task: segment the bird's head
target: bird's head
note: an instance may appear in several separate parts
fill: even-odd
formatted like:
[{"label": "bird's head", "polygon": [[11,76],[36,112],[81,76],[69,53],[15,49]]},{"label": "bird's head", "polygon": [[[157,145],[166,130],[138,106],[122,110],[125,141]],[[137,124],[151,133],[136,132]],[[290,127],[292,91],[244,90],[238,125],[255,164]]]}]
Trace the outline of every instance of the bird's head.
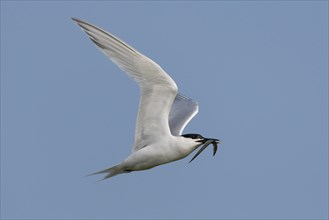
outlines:
[{"label": "bird's head", "polygon": [[190,161],[191,162],[205,149],[211,144],[213,145],[213,155],[214,157],[217,151],[218,145],[219,143],[220,145],[220,140],[212,138],[204,138],[202,135],[198,134],[185,134],[181,137],[189,138],[193,140],[197,143],[198,143],[198,147],[202,146],[198,151],[193,157]]}]

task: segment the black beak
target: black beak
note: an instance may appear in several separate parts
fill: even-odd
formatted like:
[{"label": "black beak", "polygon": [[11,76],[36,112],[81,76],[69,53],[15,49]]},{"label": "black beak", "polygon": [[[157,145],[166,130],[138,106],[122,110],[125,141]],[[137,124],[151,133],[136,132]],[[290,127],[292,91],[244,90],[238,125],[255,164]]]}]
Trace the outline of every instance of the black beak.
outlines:
[{"label": "black beak", "polygon": [[220,141],[217,139],[206,138],[199,142],[202,142],[204,144],[198,151],[190,161],[189,163],[193,161],[199,154],[211,144],[213,145],[213,155],[214,157],[217,151],[218,145],[219,143],[220,145]]}]

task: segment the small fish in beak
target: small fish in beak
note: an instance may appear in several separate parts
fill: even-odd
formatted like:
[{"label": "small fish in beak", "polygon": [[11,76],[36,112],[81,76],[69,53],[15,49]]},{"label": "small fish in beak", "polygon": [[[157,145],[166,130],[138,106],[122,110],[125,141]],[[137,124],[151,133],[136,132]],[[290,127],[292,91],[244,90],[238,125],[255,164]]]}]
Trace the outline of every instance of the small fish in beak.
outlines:
[{"label": "small fish in beak", "polygon": [[214,157],[217,151],[218,145],[219,143],[220,145],[220,141],[217,139],[206,138],[203,140],[199,142],[202,142],[204,144],[193,157],[190,161],[189,163],[193,161],[199,154],[211,144],[213,145],[213,155]]}]

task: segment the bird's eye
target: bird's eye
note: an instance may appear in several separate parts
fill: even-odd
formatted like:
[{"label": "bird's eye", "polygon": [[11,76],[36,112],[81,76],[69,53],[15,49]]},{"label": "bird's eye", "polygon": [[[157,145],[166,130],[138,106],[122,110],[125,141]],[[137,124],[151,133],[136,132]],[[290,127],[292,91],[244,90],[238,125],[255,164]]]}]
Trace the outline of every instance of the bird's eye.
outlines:
[{"label": "bird's eye", "polygon": [[200,134],[196,134],[194,135],[193,135],[192,139],[204,139],[203,136],[199,135]]}]

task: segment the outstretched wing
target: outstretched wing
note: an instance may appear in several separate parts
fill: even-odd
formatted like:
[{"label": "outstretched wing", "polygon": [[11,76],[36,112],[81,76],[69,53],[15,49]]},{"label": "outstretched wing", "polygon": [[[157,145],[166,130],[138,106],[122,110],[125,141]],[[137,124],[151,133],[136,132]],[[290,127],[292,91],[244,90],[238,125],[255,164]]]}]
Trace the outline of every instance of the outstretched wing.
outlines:
[{"label": "outstretched wing", "polygon": [[160,136],[171,135],[169,126],[168,125],[168,118],[171,107],[177,93],[177,85],[165,71],[156,63],[110,33],[103,30],[93,25],[75,18],[72,18],[87,34],[90,38],[98,47],[109,58],[120,68],[124,71],[137,82],[141,90],[141,97],[135,132],[135,143],[132,151],[136,151],[148,144],[144,140],[154,141]]},{"label": "outstretched wing", "polygon": [[183,130],[188,123],[198,112],[198,103],[190,98],[187,97],[180,94],[176,94],[178,95],[176,96],[169,115],[169,125],[172,135],[177,136],[181,135],[183,131]]}]

